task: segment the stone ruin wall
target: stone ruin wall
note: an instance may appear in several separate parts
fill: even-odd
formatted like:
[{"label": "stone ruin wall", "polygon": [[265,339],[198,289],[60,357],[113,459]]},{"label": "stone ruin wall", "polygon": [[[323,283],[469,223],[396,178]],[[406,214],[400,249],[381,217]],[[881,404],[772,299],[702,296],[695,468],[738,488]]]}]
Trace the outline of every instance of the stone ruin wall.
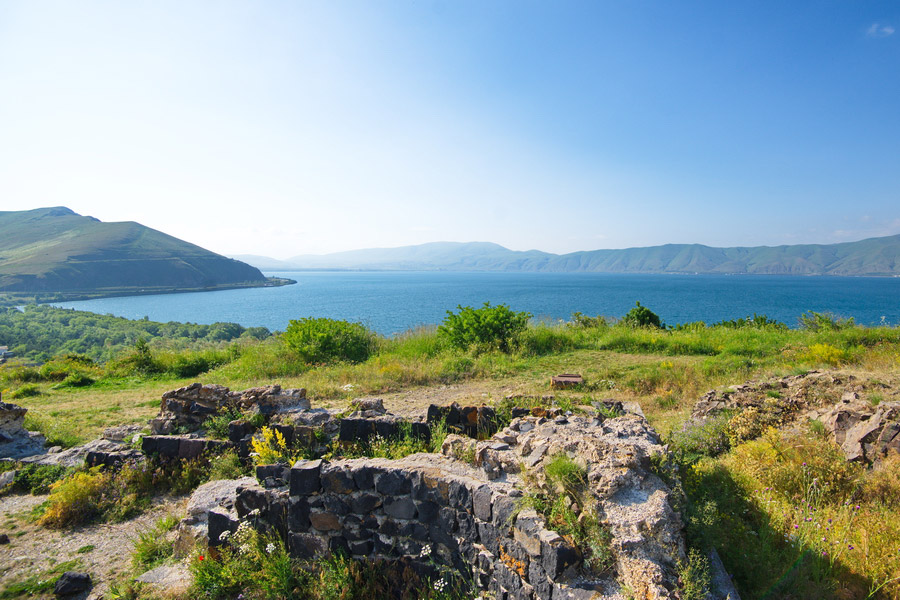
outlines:
[{"label": "stone ruin wall", "polygon": [[[295,557],[313,559],[340,550],[355,558],[403,560],[420,572],[434,576],[437,564],[473,577],[478,588],[492,591],[496,599],[620,598],[623,584],[636,599],[677,598],[676,563],[685,556],[680,522],[669,503],[670,490],[649,470],[649,453],[662,450],[656,435],[638,415],[627,415],[612,419],[573,417],[519,418],[491,439],[479,443],[461,436],[448,436],[443,455],[419,454],[397,460],[366,459],[298,461],[293,467],[259,466],[257,475],[264,483],[239,486],[233,506],[213,509],[208,515],[210,545],[216,545],[223,530],[235,531],[243,518],[277,531]],[[542,516],[532,510],[518,510],[523,491],[517,487],[523,468],[540,475],[543,460],[564,452],[588,468],[588,497],[611,534],[610,548],[616,561],[614,573],[595,575],[586,569],[580,551],[572,543],[547,527]],[[461,444],[473,444],[477,467],[452,457]],[[426,545],[432,554],[421,556]]]}]

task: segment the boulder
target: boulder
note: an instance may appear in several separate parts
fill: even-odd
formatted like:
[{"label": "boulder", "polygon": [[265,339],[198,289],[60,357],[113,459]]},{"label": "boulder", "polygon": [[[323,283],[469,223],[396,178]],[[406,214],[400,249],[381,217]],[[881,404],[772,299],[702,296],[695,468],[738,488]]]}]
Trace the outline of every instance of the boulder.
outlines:
[{"label": "boulder", "polygon": [[0,458],[18,459],[44,453],[45,438],[38,433],[27,431],[24,427],[24,419],[27,409],[15,404],[0,402]]},{"label": "boulder", "polygon": [[96,439],[86,444],[57,452],[31,456],[23,459],[22,462],[46,465],[59,465],[69,467],[76,467],[82,465],[89,453],[103,453],[112,454],[122,452],[128,452],[132,449],[127,444],[101,439]]},{"label": "boulder", "polygon": [[191,496],[186,506],[187,516],[178,524],[175,545],[176,555],[184,556],[195,543],[208,544],[209,522],[208,517],[210,512],[221,508],[232,513],[239,488],[258,485],[254,477],[245,477],[240,479],[226,480],[217,480],[206,483],[198,487]]},{"label": "boulder", "polygon": [[66,597],[81,593],[90,589],[92,585],[91,578],[89,574],[82,572],[67,571],[62,574],[57,581],[54,588],[54,594],[59,597]]}]

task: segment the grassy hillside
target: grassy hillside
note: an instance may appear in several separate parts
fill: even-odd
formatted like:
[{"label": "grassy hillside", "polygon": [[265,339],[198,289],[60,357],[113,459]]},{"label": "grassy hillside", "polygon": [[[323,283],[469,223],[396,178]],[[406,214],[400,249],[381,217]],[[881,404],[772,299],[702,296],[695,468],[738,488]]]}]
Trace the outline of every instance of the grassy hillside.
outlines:
[{"label": "grassy hillside", "polygon": [[[863,400],[875,405],[900,399],[900,328],[862,327],[824,315],[807,315],[800,330],[761,317],[667,329],[577,315],[569,324],[531,324],[519,333],[508,353],[489,343],[460,347],[445,332],[419,329],[393,338],[373,337],[370,357],[358,362],[305,361],[286,335],[241,339],[211,348],[207,342],[176,348],[134,344],[102,365],[77,356],[61,356],[38,367],[12,363],[0,366],[0,389],[4,397],[29,408],[25,425],[43,432],[53,444],[72,445],[97,436],[106,426],[144,421],[158,413],[162,392],[195,381],[224,384],[236,389],[273,383],[306,388],[315,407],[345,408],[351,399],[377,393],[393,413],[419,415],[430,402],[493,403],[501,413],[520,402],[546,403],[578,413],[597,399],[637,400],[653,425],[664,435],[671,454],[655,459],[654,468],[676,486],[689,544],[696,549],[716,548],[744,600],[844,600],[849,598],[900,599],[900,510],[900,455],[889,456],[882,466],[870,468],[848,462],[818,421],[799,421],[786,430],[764,429],[772,423],[752,411],[726,415],[709,426],[681,429],[693,405],[706,391],[753,379],[760,382],[821,368],[823,387],[806,389],[809,405],[836,403],[851,380]],[[14,317],[34,321],[37,329],[53,329],[54,315],[86,319],[88,314],[53,309],[46,314],[32,309]],[[586,383],[572,390],[551,390],[549,376],[563,372],[582,373]],[[782,387],[760,385],[757,390],[773,407],[788,406]],[[237,574],[245,591],[259,581],[262,567]],[[761,437],[731,435],[748,423],[760,426]],[[150,501],[147,490],[132,491],[133,504]],[[98,481],[107,475],[93,473],[72,481]],[[126,324],[98,321],[94,326],[123,328]],[[186,376],[184,367],[199,367]],[[107,496],[94,494],[97,503]]]},{"label": "grassy hillside", "polygon": [[222,256],[134,222],[103,223],[96,219],[79,215],[63,206],[25,211],[0,212],[0,291],[30,294],[45,292],[138,292],[191,290],[244,285],[263,285],[267,280],[257,268]]},{"label": "grassy hillside", "polygon": [[900,275],[900,235],[836,244],[819,244],[749,247],[717,248],[696,244],[670,244],[651,247],[577,252],[561,255],[537,251],[513,251],[496,244],[442,242],[395,248],[369,249],[323,255],[304,255],[281,261],[259,257],[245,257],[252,264],[281,268],[322,269],[526,271],[622,273],[694,273],[804,275]]}]

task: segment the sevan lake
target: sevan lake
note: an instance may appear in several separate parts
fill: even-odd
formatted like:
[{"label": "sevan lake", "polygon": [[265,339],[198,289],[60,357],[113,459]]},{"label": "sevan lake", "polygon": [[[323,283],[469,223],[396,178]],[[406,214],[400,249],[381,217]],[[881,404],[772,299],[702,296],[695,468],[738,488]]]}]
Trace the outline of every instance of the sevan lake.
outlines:
[{"label": "sevan lake", "polygon": [[268,276],[288,277],[299,281],[295,286],[111,298],[59,303],[55,306],[138,319],[202,323],[235,322],[245,326],[263,326],[273,330],[284,330],[291,318],[324,317],[361,322],[382,335],[396,334],[423,325],[437,324],[457,305],[481,306],[485,301],[532,313],[537,319],[568,320],[575,311],[592,316],[621,317],[639,300],[670,325],[697,321],[714,322],[762,313],[795,328],[799,316],[807,311],[830,312],[842,317],[854,317],[859,324],[900,324],[900,278],[860,277],[732,275],[681,275],[465,272],[268,272]]}]

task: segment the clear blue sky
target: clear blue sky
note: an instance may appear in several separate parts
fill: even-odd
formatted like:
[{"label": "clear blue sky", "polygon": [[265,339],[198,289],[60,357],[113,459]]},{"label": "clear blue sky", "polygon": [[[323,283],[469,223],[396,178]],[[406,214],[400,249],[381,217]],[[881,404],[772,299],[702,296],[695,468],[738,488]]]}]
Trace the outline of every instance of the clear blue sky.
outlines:
[{"label": "clear blue sky", "polygon": [[252,253],[277,257],[438,241],[493,241],[518,250],[535,248],[555,252],[690,242],[720,246],[849,241],[900,231],[900,2],[845,0],[723,2],[474,0],[468,1],[78,1],[6,0],[0,3],[0,211],[60,205],[105,221],[134,220],[225,254]]}]

